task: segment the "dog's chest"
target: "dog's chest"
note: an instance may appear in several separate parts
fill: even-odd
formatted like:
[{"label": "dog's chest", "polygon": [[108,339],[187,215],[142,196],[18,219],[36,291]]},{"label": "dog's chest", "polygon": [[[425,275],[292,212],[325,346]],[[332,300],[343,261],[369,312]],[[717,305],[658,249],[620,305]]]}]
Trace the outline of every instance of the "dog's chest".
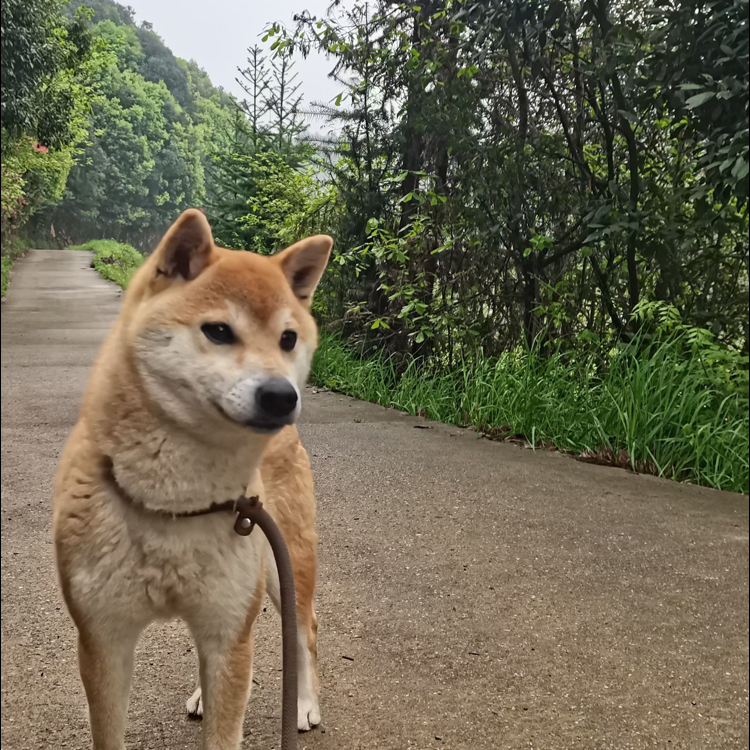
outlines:
[{"label": "dog's chest", "polygon": [[248,537],[241,537],[233,531],[234,516],[226,512],[194,518],[159,519],[128,518],[126,535],[121,535],[111,554],[101,557],[97,567],[86,571],[84,580],[79,580],[96,598],[117,599],[133,610],[130,614],[142,614],[144,618],[177,616],[193,621],[203,615],[241,619],[257,587],[267,549],[265,537],[257,530]]},{"label": "dog's chest", "polygon": [[[239,537],[233,530],[234,516],[222,513],[219,517],[210,519],[198,518],[186,521],[196,528],[176,534],[169,534],[167,538],[145,538],[143,545],[145,565],[144,572],[147,593],[155,608],[174,611],[187,607],[204,606],[207,601],[226,607],[226,601],[243,601],[253,593],[260,570],[263,535],[259,532],[252,538]],[[177,519],[174,523],[184,523],[185,519]]]}]

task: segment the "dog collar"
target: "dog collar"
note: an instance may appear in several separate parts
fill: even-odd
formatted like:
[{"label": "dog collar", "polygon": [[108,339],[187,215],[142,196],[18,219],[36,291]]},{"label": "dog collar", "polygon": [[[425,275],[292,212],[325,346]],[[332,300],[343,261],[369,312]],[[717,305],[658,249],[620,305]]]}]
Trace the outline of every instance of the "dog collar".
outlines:
[{"label": "dog collar", "polygon": [[234,526],[234,531],[240,535],[245,536],[250,535],[256,523],[250,516],[262,506],[258,496],[247,497],[243,494],[237,499],[211,503],[208,507],[194,511],[176,512],[148,508],[131,497],[117,481],[113,469],[113,463],[111,457],[105,457],[104,462],[105,477],[112,486],[118,496],[128,504],[144,513],[170,519],[191,518],[221,512],[236,512],[237,516]]}]

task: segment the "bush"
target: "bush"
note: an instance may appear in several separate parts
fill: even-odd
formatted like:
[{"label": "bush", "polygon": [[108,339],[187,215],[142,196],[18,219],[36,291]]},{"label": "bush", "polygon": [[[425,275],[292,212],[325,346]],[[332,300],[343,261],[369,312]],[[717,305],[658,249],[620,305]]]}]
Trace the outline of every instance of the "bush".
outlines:
[{"label": "bush", "polygon": [[13,261],[10,257],[3,256],[0,260],[1,268],[1,289],[0,296],[5,296],[9,280],[10,272]]},{"label": "bush", "polygon": [[93,266],[102,277],[114,282],[124,289],[145,259],[143,255],[130,245],[112,240],[93,240],[81,245],[68,248],[74,250],[86,250],[94,252]]},{"label": "bush", "polygon": [[62,197],[73,162],[73,149],[69,148],[52,151],[26,135],[13,142],[4,131],[3,140],[8,144],[2,159],[0,201],[0,231],[3,244],[11,240],[34,214],[58,202]]},{"label": "bush", "polygon": [[391,356],[361,357],[337,336],[323,334],[313,365],[312,378],[316,383],[352,396],[451,424],[473,426],[486,435],[501,438],[521,436],[533,446],[551,445],[598,463],[605,463],[727,490],[748,492],[750,427],[747,358],[716,345],[708,331],[678,325],[654,330],[644,325],[640,337],[605,354],[593,347],[579,354],[559,351],[551,355],[520,348],[495,358],[480,359],[453,369],[429,367],[416,359],[400,370]]}]

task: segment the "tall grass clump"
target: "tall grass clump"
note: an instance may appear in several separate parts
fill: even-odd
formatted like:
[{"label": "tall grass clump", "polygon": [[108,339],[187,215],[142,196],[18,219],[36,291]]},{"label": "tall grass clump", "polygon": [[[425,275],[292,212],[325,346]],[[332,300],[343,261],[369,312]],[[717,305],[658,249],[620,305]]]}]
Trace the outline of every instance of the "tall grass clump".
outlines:
[{"label": "tall grass clump", "polygon": [[132,277],[146,258],[131,245],[110,240],[92,240],[81,245],[68,248],[72,250],[86,250],[94,253],[93,266],[102,277],[113,282],[125,289]]},{"label": "tall grass clump", "polygon": [[0,249],[0,296],[4,297],[7,291],[13,265],[17,259],[25,254],[28,248],[26,241],[24,239],[16,237],[6,237],[2,242]]},{"label": "tall grass clump", "polygon": [[13,259],[9,257],[3,256],[0,259],[0,296],[5,296],[8,286]]},{"label": "tall grass clump", "polygon": [[727,490],[748,492],[750,433],[747,357],[717,345],[708,331],[686,327],[659,306],[639,309],[643,329],[629,344],[616,344],[606,351],[589,345],[573,351],[543,351],[541,347],[514,350],[492,360],[479,357],[450,370],[435,364],[413,361],[400,369],[385,355],[363,357],[335,335],[323,334],[313,365],[313,382],[355,397],[451,424],[470,425],[491,436],[523,436],[531,445],[550,445],[598,461]]}]

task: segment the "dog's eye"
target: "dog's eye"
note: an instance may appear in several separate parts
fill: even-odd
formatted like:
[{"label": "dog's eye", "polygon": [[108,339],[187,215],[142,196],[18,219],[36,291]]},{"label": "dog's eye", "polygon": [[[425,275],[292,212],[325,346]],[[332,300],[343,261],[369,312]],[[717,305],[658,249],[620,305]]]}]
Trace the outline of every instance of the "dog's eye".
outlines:
[{"label": "dog's eye", "polygon": [[234,333],[229,325],[225,323],[206,323],[200,327],[205,336],[213,343],[219,345],[230,344],[234,343],[235,339]]},{"label": "dog's eye", "polygon": [[297,335],[295,331],[289,330],[285,330],[282,334],[280,341],[280,345],[283,351],[289,352],[293,350],[296,344],[297,339]]}]

